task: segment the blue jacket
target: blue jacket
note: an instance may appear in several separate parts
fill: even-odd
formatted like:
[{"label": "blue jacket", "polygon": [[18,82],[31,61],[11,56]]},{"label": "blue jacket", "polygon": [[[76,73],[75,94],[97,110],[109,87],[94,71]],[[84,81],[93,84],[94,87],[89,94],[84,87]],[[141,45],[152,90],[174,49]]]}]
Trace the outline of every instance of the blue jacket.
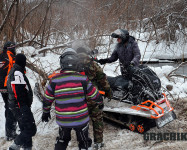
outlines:
[{"label": "blue jacket", "polygon": [[108,63],[114,62],[119,59],[120,62],[122,66],[126,68],[127,67],[129,66],[131,61],[132,61],[136,64],[134,65],[137,66],[139,65],[139,63],[141,56],[139,48],[137,43],[134,38],[135,37],[130,36],[129,40],[127,44],[128,45],[121,44],[117,44],[110,58],[108,58]]}]

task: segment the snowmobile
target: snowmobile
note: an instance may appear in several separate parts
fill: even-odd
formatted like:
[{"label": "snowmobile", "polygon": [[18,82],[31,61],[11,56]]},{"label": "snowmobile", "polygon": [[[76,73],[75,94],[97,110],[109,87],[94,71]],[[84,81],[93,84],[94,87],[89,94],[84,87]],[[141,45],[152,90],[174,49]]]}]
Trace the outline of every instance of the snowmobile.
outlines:
[{"label": "snowmobile", "polygon": [[108,77],[109,83],[113,92],[113,96],[111,100],[105,98],[104,101],[105,106],[103,110],[105,119],[110,120],[119,124],[128,127],[132,131],[136,131],[140,133],[143,133],[147,131],[151,128],[156,126],[160,128],[176,119],[176,116],[167,98],[165,93],[161,93],[161,84],[160,80],[156,74],[156,73],[152,71],[149,67],[142,65],[138,67],[131,67],[128,70],[130,78],[125,78],[122,76],[112,77]]},{"label": "snowmobile", "polygon": [[[103,110],[104,112],[104,118],[112,121],[127,127],[132,131],[136,131],[140,133],[143,133],[151,128],[156,126],[160,128],[176,119],[176,116],[166,96],[166,94],[161,92],[161,84],[160,80],[154,71],[145,65],[141,65],[137,67],[128,67],[128,72],[129,74],[127,79],[122,76],[112,77],[107,77],[112,90],[113,96],[110,100],[106,98],[104,100],[105,105]],[[40,101],[42,101],[42,93],[40,87],[38,83],[35,84],[34,92]],[[98,53],[98,50],[93,50],[90,54],[93,60],[97,62],[97,59],[93,57]],[[49,79],[58,72],[59,71],[55,71],[54,73],[49,76]],[[104,92],[100,91],[100,93],[104,95]]]}]

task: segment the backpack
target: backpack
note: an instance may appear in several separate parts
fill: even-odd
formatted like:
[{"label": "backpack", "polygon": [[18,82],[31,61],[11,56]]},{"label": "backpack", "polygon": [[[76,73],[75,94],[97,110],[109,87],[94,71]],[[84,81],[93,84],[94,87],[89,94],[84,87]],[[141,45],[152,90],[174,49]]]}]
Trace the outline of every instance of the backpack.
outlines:
[{"label": "backpack", "polygon": [[142,100],[146,100],[149,99],[153,101],[160,98],[161,96],[161,82],[160,80],[154,71],[147,66],[143,65],[141,65],[139,66],[134,68],[134,69],[131,73],[132,76],[133,90],[132,94],[137,96],[137,93],[139,96],[142,92]]}]

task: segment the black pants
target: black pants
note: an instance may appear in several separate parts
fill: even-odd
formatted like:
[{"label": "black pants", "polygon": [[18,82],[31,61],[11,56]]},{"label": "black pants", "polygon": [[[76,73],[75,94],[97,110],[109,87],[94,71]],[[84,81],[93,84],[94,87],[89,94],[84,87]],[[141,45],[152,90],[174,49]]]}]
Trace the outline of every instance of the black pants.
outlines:
[{"label": "black pants", "polygon": [[[88,134],[89,124],[86,124],[88,125],[78,128],[73,128],[76,132],[77,140],[79,143],[79,150],[82,148],[82,149],[86,149],[87,150],[90,146],[91,148],[92,141],[89,137]],[[59,130],[59,137],[57,137],[55,146],[55,150],[66,150],[67,147],[69,142],[71,139],[71,132],[72,128],[68,128],[60,127]]]},{"label": "black pants", "polygon": [[9,108],[8,99],[8,93],[1,93],[5,104],[5,126],[6,136],[10,138],[14,138],[16,131],[16,127],[17,123],[16,119],[13,114]]},{"label": "black pants", "polygon": [[14,139],[15,144],[20,145],[20,146],[25,148],[32,147],[32,136],[34,136],[35,135],[37,130],[36,127],[34,118],[30,108],[27,106],[22,106],[20,110],[21,115],[19,119],[18,117],[18,123],[20,130],[20,134],[16,137],[15,141]]}]

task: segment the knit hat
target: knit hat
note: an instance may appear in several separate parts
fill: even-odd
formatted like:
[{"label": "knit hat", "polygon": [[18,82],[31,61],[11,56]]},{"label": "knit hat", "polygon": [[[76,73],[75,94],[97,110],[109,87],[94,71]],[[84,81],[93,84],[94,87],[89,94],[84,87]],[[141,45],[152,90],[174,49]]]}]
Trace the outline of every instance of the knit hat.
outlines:
[{"label": "knit hat", "polygon": [[24,54],[20,53],[16,55],[15,59],[15,63],[23,68],[25,68],[26,64],[26,56]]}]

